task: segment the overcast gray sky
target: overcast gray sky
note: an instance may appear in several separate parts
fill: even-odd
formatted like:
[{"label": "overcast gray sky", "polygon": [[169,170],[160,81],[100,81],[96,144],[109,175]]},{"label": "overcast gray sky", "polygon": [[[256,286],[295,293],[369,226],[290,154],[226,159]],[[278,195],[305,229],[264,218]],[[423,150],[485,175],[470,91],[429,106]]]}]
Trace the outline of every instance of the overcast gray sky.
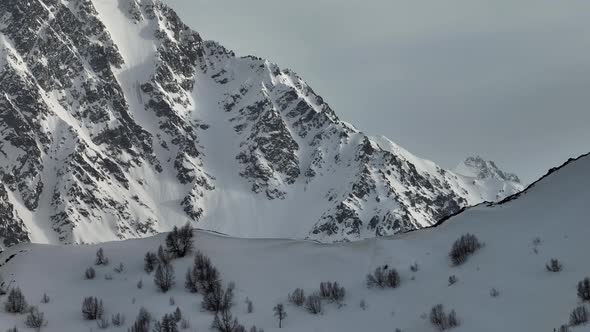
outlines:
[{"label": "overcast gray sky", "polygon": [[496,161],[502,168],[518,173],[524,180],[531,181],[568,158],[590,151],[590,0],[500,0],[484,1],[462,0],[433,1],[411,0],[367,0],[359,1],[337,0],[166,0],[186,22],[206,39],[216,40],[241,55],[257,55],[296,71],[332,106],[342,119],[370,135],[384,135],[421,157],[428,158],[446,167],[453,167],[468,155],[477,154]]}]

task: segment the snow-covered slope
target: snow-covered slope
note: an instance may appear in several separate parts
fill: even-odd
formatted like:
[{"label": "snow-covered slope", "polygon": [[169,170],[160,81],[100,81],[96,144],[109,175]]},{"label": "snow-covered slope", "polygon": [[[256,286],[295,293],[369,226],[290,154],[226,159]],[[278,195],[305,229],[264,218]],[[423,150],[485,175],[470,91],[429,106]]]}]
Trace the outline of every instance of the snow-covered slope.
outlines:
[{"label": "snow-covered slope", "polygon": [[[455,309],[462,324],[452,331],[524,331],[550,331],[568,322],[571,310],[580,304],[576,294],[576,283],[590,274],[586,253],[590,251],[588,215],[590,211],[590,156],[584,156],[553,171],[519,195],[514,196],[500,204],[485,204],[471,208],[435,227],[397,235],[341,244],[320,244],[308,241],[237,239],[201,232],[196,233],[196,248],[207,254],[220,269],[224,282],[236,282],[236,300],[232,312],[246,326],[257,325],[266,331],[374,331],[435,332],[426,315],[435,304],[442,303],[447,310]],[[108,315],[118,312],[125,313],[129,325],[143,305],[157,318],[176,309],[168,304],[171,295],[189,320],[193,330],[207,331],[213,316],[198,309],[202,296],[188,293],[183,289],[184,273],[193,258],[174,260],[177,286],[169,293],[163,295],[155,290],[151,277],[142,270],[144,252],[155,250],[164,240],[163,234],[150,238],[100,244],[111,261],[111,266],[98,268],[97,280],[82,280],[84,268],[92,265],[98,245],[84,246],[62,246],[31,244],[16,245],[0,255],[0,272],[7,281],[15,280],[31,303],[39,305],[49,322],[44,331],[85,331],[96,328],[95,323],[82,320],[80,309],[82,297],[93,295],[103,299]],[[310,293],[322,282],[330,280],[340,282],[347,291],[342,307],[326,302],[323,315],[313,315],[287,302],[287,294],[298,286]],[[447,254],[455,239],[468,232],[475,234],[485,245],[462,265],[453,267]],[[401,287],[388,290],[368,289],[365,285],[365,274],[384,263],[401,273]],[[23,327],[23,316],[0,313],[0,330],[16,325]],[[288,316],[280,330],[271,310],[279,302],[285,303]],[[558,258],[564,267],[561,272],[548,272],[544,265],[552,258]],[[250,298],[254,304],[254,313],[246,313],[245,298]],[[127,269],[120,275],[111,270],[122,261]],[[45,292],[53,299],[47,304],[37,304]],[[458,281],[449,287],[448,278],[454,274]],[[142,290],[134,287],[140,278],[144,283]],[[489,296],[493,287],[499,292],[498,297]],[[359,304],[364,299],[367,308],[361,311]],[[572,331],[590,331],[587,325]],[[411,271],[410,266],[418,263],[418,272]],[[113,280],[104,280],[105,274],[113,274]],[[40,273],[51,278],[39,278]]]},{"label": "snow-covered slope", "polygon": [[157,0],[41,0],[35,1],[3,0],[0,4],[0,233],[4,246],[24,241],[47,243],[83,243],[142,237],[171,229],[172,225],[193,221],[197,227],[243,237],[309,238],[329,242],[355,240],[425,227],[465,206],[496,200],[523,189],[517,178],[498,178],[495,173],[476,177],[459,175],[416,157],[384,138],[371,138],[339,119],[330,106],[294,73],[257,57],[240,57],[214,42],[204,40],[182,23],[172,10]]}]

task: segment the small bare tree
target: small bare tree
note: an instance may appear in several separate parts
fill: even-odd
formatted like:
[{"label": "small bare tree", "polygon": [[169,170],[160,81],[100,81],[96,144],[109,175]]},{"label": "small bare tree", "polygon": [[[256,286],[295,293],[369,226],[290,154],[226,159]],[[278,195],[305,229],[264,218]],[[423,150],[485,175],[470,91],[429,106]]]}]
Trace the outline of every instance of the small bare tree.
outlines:
[{"label": "small bare tree", "polygon": [[577,293],[580,300],[585,301],[590,301],[590,278],[586,277],[586,278],[579,282],[577,288]]},{"label": "small bare tree", "polygon": [[287,316],[287,314],[282,303],[278,303],[273,309],[274,315],[276,316],[279,321],[279,328],[282,328],[282,322]]},{"label": "small bare tree", "polygon": [[550,261],[546,266],[547,271],[552,272],[560,272],[562,269],[562,265],[559,261],[558,259],[551,259]]},{"label": "small bare tree", "polygon": [[144,258],[144,271],[148,273],[150,273],[154,271],[156,266],[158,263],[158,259],[156,254],[152,252],[147,252]]},{"label": "small bare tree", "polygon": [[165,293],[171,289],[174,285],[174,270],[170,262],[166,263],[162,262],[157,266],[154,278],[154,282],[158,290]]},{"label": "small bare tree", "polygon": [[252,313],[254,310],[253,306],[253,302],[248,298],[246,298],[246,301],[245,299],[247,313]]},{"label": "small bare tree", "polygon": [[96,265],[108,265],[109,261],[109,259],[105,256],[103,248],[99,248],[96,254],[95,266]]}]

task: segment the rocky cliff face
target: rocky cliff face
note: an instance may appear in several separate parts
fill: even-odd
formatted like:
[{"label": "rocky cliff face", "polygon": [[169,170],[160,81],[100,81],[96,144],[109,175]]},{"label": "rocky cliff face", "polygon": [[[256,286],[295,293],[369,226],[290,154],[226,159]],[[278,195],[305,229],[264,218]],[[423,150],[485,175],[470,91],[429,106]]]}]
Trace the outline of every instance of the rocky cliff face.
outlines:
[{"label": "rocky cliff face", "polygon": [[369,137],[339,119],[329,105],[293,72],[256,57],[239,57],[216,42],[206,41],[181,22],[173,10],[156,0],[41,0],[35,1],[5,0],[0,5],[0,236],[5,246],[24,241],[75,243],[141,237],[169,229],[173,225],[189,221],[200,227],[239,236],[260,237],[306,237],[323,241],[345,241],[390,234],[427,226],[467,205],[502,198],[522,189],[518,178],[490,166],[476,175],[462,176],[414,156],[386,139]]}]

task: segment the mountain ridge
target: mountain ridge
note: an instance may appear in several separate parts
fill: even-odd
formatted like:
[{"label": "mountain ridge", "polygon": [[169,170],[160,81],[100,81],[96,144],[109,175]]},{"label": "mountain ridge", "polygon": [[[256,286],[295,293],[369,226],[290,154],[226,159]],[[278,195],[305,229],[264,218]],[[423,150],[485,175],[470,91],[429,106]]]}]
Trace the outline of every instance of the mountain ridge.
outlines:
[{"label": "mountain ridge", "polygon": [[418,158],[387,139],[369,137],[338,118],[328,104],[295,73],[255,56],[239,57],[215,41],[206,41],[182,22],[172,9],[159,1],[46,0],[25,4],[17,0],[6,0],[0,6],[0,44],[0,234],[5,246],[24,241],[55,243],[84,243],[149,236],[190,220],[197,227],[243,237],[307,238],[327,242],[350,241],[426,227],[467,205],[497,200],[523,189],[521,184],[510,179],[474,178],[453,173],[429,161]]}]

